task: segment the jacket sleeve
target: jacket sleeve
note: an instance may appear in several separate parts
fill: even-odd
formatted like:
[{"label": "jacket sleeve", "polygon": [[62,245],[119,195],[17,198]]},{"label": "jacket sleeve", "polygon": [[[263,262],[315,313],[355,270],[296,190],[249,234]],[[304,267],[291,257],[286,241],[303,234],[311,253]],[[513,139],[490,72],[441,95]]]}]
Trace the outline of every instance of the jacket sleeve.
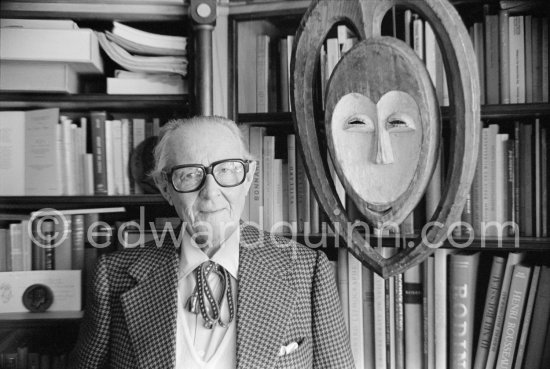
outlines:
[{"label": "jacket sleeve", "polygon": [[327,258],[323,252],[318,251],[317,262],[313,283],[312,303],[313,325],[313,368],[355,368],[352,356],[348,333],[346,328],[341,306],[336,287],[333,271]]},{"label": "jacket sleeve", "polygon": [[73,369],[97,369],[105,367],[107,361],[110,336],[110,321],[111,319],[110,298],[108,276],[107,260],[103,254],[98,260],[92,282],[88,287],[88,294],[86,310],[82,321],[78,340],[74,350],[70,355],[69,368]]}]

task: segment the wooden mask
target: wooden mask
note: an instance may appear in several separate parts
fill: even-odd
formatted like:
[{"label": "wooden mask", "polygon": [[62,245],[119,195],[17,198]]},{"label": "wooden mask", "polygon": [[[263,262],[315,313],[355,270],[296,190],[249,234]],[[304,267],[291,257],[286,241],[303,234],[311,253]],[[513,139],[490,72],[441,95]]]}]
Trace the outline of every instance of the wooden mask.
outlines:
[{"label": "wooden mask", "polygon": [[[346,246],[363,264],[383,277],[395,275],[422,261],[445,240],[452,224],[459,218],[474,175],[480,132],[478,72],[474,52],[467,32],[456,10],[445,0],[321,0],[313,2],[303,18],[295,39],[291,65],[291,99],[294,121],[307,171],[319,203],[346,242]],[[396,38],[380,36],[382,18],[395,5],[411,9],[430,23],[441,48],[447,72],[450,98],[451,154],[445,187],[438,207],[422,235],[394,256],[386,259],[373,249],[366,238],[349,225],[351,220],[339,200],[326,162],[321,159],[324,147],[320,145],[316,120],[324,118],[329,157],[348,196],[374,229],[382,229],[388,224],[400,224],[415,207],[423,196],[434,169],[439,152],[440,121],[438,104],[430,78],[423,63],[409,46]],[[360,40],[338,63],[326,88],[324,117],[315,117],[313,94],[320,49],[330,29],[343,22],[355,31]]]}]

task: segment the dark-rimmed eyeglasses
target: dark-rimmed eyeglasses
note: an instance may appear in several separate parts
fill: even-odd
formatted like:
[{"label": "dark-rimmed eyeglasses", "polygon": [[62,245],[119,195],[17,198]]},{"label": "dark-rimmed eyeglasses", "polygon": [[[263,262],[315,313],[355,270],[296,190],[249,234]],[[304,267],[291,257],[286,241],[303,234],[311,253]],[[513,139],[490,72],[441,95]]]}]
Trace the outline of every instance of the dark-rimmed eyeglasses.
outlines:
[{"label": "dark-rimmed eyeglasses", "polygon": [[216,182],[222,187],[234,187],[243,183],[248,172],[249,168],[250,160],[234,159],[226,159],[211,163],[210,167],[199,164],[187,164],[174,166],[168,171],[163,172],[176,191],[182,193],[193,192],[202,188],[206,180],[207,175],[211,174]]}]

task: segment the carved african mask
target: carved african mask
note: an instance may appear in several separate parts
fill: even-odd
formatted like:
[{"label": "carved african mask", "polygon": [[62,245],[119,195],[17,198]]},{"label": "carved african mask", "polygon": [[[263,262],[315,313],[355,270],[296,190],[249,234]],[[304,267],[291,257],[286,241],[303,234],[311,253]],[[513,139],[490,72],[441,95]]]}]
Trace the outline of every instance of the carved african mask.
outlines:
[{"label": "carved african mask", "polygon": [[335,68],[327,88],[325,122],[329,148],[334,166],[348,194],[369,222],[379,228],[385,222],[401,223],[417,204],[435,166],[440,127],[437,101],[428,74],[416,54],[401,41],[388,36],[364,41],[355,46]]}]

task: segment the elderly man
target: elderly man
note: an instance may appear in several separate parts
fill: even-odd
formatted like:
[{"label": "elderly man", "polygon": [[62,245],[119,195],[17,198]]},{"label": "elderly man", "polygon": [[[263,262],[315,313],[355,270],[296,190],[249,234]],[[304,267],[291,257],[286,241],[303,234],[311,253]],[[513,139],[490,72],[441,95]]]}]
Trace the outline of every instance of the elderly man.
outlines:
[{"label": "elderly man", "polygon": [[155,150],[156,167],[152,174],[163,196],[175,209],[182,221],[181,237],[177,240],[166,238],[163,245],[148,243],[144,247],[106,255],[99,259],[94,280],[92,300],[86,312],[79,341],[74,353],[74,366],[80,368],[295,368],[353,368],[350,347],[330,265],[325,255],[240,222],[240,218],[256,166],[243,144],[239,129],[232,121],[217,117],[196,117],[191,119],[170,121],[163,128],[161,138]]}]

